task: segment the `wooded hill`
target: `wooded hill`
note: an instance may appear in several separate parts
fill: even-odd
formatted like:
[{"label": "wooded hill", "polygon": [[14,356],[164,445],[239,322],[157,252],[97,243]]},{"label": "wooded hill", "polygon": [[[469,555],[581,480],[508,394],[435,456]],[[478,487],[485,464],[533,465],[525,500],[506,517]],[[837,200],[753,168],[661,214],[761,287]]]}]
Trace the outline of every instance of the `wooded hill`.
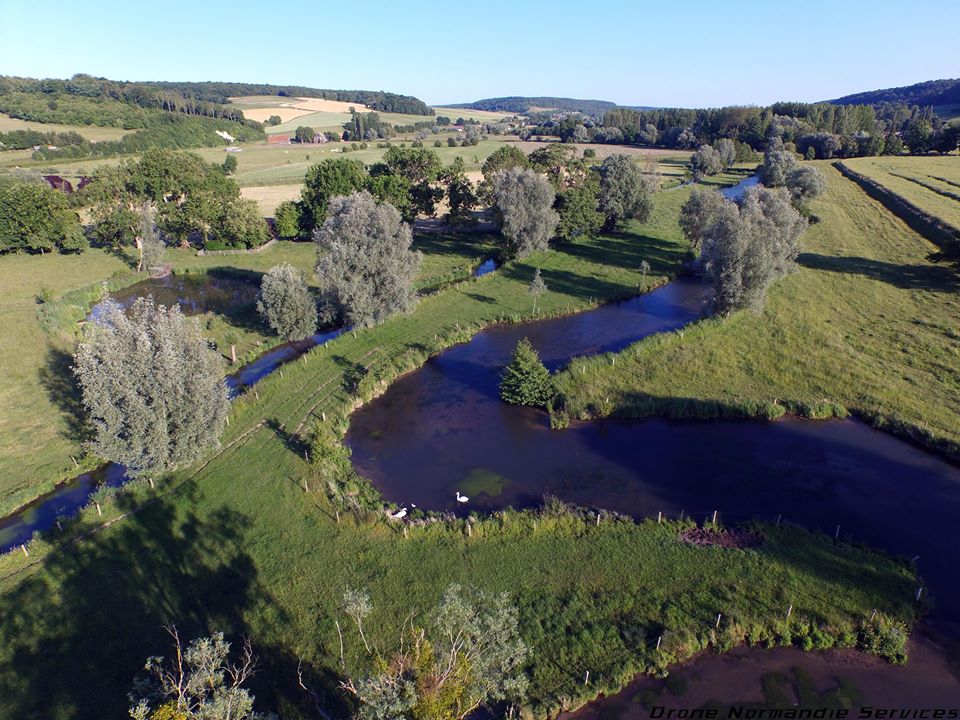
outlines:
[{"label": "wooded hill", "polygon": [[832,104],[842,105],[861,104],[875,105],[889,103],[925,106],[934,106],[954,104],[960,104],[960,79],[942,79],[917,83],[912,85],[894,88],[880,89],[853,94],[827,101]]}]

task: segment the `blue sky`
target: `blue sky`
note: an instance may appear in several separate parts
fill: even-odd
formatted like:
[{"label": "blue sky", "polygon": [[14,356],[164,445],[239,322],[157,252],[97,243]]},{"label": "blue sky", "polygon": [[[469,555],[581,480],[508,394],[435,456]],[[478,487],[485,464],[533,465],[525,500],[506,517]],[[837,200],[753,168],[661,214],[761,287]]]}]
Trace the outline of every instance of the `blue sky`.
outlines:
[{"label": "blue sky", "polygon": [[768,103],[777,99],[820,100],[860,91],[960,75],[960,2],[821,0],[785,3],[730,0],[726,3],[691,0],[568,2],[473,0],[436,3],[324,0],[263,4],[198,0],[136,3],[95,0],[42,5],[33,0],[0,0],[0,74],[63,78],[79,72],[125,80],[221,80],[305,85],[324,88],[381,89],[413,95],[435,104],[506,95],[549,95],[612,100],[621,104],[689,107]]}]

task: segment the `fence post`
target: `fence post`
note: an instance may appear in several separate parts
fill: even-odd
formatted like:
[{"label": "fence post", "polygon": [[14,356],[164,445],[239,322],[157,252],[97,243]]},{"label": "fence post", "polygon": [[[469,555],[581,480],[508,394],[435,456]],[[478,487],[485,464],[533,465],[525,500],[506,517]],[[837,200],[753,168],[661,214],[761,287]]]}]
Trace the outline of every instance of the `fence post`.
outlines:
[{"label": "fence post", "polygon": [[29,553],[25,545],[26,544],[21,544],[21,548],[25,556],[28,558],[30,557]]}]

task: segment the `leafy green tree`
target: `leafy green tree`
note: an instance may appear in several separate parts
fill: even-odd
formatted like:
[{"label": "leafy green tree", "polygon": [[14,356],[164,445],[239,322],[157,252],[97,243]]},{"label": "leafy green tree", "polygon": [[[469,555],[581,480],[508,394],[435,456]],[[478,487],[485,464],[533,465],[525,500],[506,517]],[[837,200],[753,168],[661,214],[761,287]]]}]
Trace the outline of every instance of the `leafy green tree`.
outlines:
[{"label": "leafy green tree", "polygon": [[646,289],[646,277],[651,270],[651,266],[646,260],[642,260],[638,266],[638,270],[641,275],[641,280],[640,289]]},{"label": "leafy green tree", "polygon": [[313,165],[307,170],[301,195],[302,227],[308,232],[322,224],[327,216],[328,205],[332,197],[349,195],[365,188],[368,180],[367,170],[360,161],[344,158],[336,158],[322,161]]},{"label": "leafy green tree", "polygon": [[493,152],[484,162],[481,169],[483,178],[478,189],[480,199],[488,205],[492,203],[493,176],[498,172],[517,168],[525,169],[531,166],[528,157],[518,148],[512,145],[503,145]]},{"label": "leafy green tree", "polygon": [[142,207],[140,222],[140,261],[138,271],[144,269],[153,275],[163,270],[166,250],[166,245],[154,222],[154,210],[151,204],[145,202]]},{"label": "leafy green tree", "polygon": [[74,251],[81,252],[88,246],[77,216],[68,206],[63,193],[42,182],[27,182],[11,179],[4,179],[0,184],[0,252],[27,250],[31,252],[44,252],[48,250],[58,249],[64,252]]},{"label": "leafy green tree", "polygon": [[162,232],[184,244],[199,239],[200,244],[212,243],[213,248],[242,246],[251,247],[264,242],[268,235],[268,230],[254,203],[241,197],[239,186],[217,166],[206,162],[199,155],[160,149],[151,149],[144,152],[139,160],[125,162],[114,168],[100,168],[94,173],[93,180],[83,191],[83,199],[92,205],[91,213],[95,224],[94,234],[102,243],[114,246],[139,245],[140,207],[147,200],[156,208],[156,223]]},{"label": "leafy green tree", "polygon": [[605,218],[605,229],[612,230],[626,220],[631,218],[644,222],[649,218],[653,208],[653,183],[646,177],[637,163],[629,155],[615,154],[606,158],[600,166],[600,186],[599,207]]},{"label": "leafy green tree", "polygon": [[528,339],[524,338],[517,345],[512,355],[510,363],[505,367],[500,379],[499,392],[501,399],[510,404],[543,407],[550,400],[554,392],[551,376]]},{"label": "leafy green tree", "polygon": [[132,704],[130,715],[135,720],[268,720],[265,716],[254,711],[254,696],[243,686],[255,672],[256,660],[248,641],[244,643],[238,663],[231,663],[229,657],[231,646],[218,631],[209,637],[196,638],[184,649],[175,626],[167,629],[174,641],[174,656],[172,660],[157,656],[148,658],[145,666],[146,676],[137,678],[130,696]]},{"label": "leafy green tree", "polygon": [[681,209],[679,221],[682,232],[691,245],[693,252],[699,253],[708,229],[716,222],[719,211],[725,202],[723,196],[716,190],[695,186],[692,191],[690,196]]},{"label": "leafy green tree", "polygon": [[576,159],[576,149],[568,144],[554,143],[549,143],[544,146],[533,151],[529,156],[530,167],[537,172],[544,174],[549,179],[556,191],[563,186],[569,167]]},{"label": "leafy green tree", "polygon": [[479,201],[472,184],[466,175],[463,159],[457,156],[451,166],[444,171],[443,179],[447,187],[448,211],[446,218],[447,223],[454,226],[474,222],[473,211]]},{"label": "leafy green tree", "polygon": [[536,268],[535,272],[528,290],[529,294],[533,297],[533,313],[536,314],[537,310],[537,304],[540,297],[547,292],[548,289],[542,277],[540,268]]},{"label": "leafy green tree", "polygon": [[274,212],[274,227],[277,235],[282,238],[294,238],[298,236],[300,232],[300,209],[297,203],[292,201],[284,201],[278,205]]},{"label": "leafy green tree", "polygon": [[314,143],[316,132],[312,127],[304,126],[298,126],[295,131],[295,140],[299,143]]},{"label": "leafy green tree", "polygon": [[691,157],[690,163],[694,179],[699,180],[706,176],[716,175],[722,171],[723,166],[720,153],[709,145],[701,145],[698,149]]},{"label": "leafy green tree", "polygon": [[373,325],[398,312],[406,312],[412,308],[416,299],[413,283],[421,264],[421,254],[411,250],[412,236],[410,226],[402,222],[400,214],[394,207],[386,203],[378,204],[369,192],[363,191],[344,197],[335,197],[330,202],[329,215],[323,225],[313,233],[319,255],[316,271],[321,289],[322,317],[326,322],[338,321],[347,326],[356,327]]},{"label": "leafy green tree", "polygon": [[759,175],[762,183],[769,188],[786,186],[788,174],[797,166],[796,156],[790,151],[785,149],[782,142],[776,142],[769,147],[765,153],[763,162],[759,169]]},{"label": "leafy green tree", "polygon": [[574,184],[564,187],[558,195],[554,206],[559,218],[555,237],[564,242],[570,242],[582,237],[588,237],[596,235],[604,224],[604,217],[599,208],[600,185],[598,176],[592,172],[584,172]]},{"label": "leafy green tree", "polygon": [[205,245],[211,249],[242,246],[247,248],[258,247],[269,240],[269,228],[260,212],[259,205],[253,200],[237,196],[222,206],[205,240]]},{"label": "leafy green tree", "polygon": [[265,125],[270,126],[274,126],[282,124],[282,118],[278,115],[271,115],[266,121]]},{"label": "leafy green tree", "polygon": [[771,284],[794,268],[799,249],[799,239],[807,224],[792,205],[787,191],[783,189],[770,189],[760,186],[747,191],[740,206],[725,199],[713,225],[707,232],[704,247],[707,274],[715,289],[715,302],[718,313],[725,314],[745,308],[758,312],[762,309],[766,291]]},{"label": "leafy green tree", "polygon": [[85,338],[74,357],[74,371],[81,385],[83,404],[95,434],[90,446],[98,456],[125,466],[129,475],[151,476],[195,463],[209,450],[218,446],[230,406],[220,360],[201,333],[197,322],[182,315],[178,307],[156,306],[151,298],[141,298],[125,313],[118,304],[109,305],[98,322],[87,324]]},{"label": "leafy green tree", "polygon": [[364,720],[462,720],[484,705],[521,701],[526,694],[528,683],[523,667],[529,652],[519,633],[519,615],[505,594],[496,595],[452,585],[446,591],[438,609],[424,628],[413,628],[401,638],[400,649],[388,657],[377,657],[373,673],[343,682],[342,687],[357,698],[360,704],[358,718]]},{"label": "leafy green tree", "polygon": [[434,216],[436,209],[436,204],[443,196],[443,190],[435,185],[443,169],[442,161],[439,155],[431,149],[416,147],[407,148],[391,145],[384,154],[381,164],[373,168],[371,173],[375,175],[388,174],[400,176],[410,184],[411,211],[414,218],[419,215]]},{"label": "leafy green tree", "polygon": [[227,155],[227,156],[221,166],[224,173],[228,175],[234,175],[238,166],[238,161],[235,155]]},{"label": "leafy green tree", "polygon": [[918,119],[911,122],[907,127],[904,133],[904,140],[911,154],[926,154],[932,149],[933,139],[933,130],[931,124],[925,120]]},{"label": "leafy green tree", "polygon": [[720,138],[714,143],[714,147],[719,154],[722,169],[726,170],[735,162],[736,156],[736,147],[734,141],[729,138]]},{"label": "leafy green tree", "polygon": [[811,165],[800,165],[789,172],[786,181],[786,186],[792,197],[794,204],[798,206],[804,205],[822,194],[826,188],[826,184],[823,174],[815,167]]},{"label": "leafy green tree", "polygon": [[289,264],[286,263],[272,267],[263,277],[257,304],[257,310],[271,328],[283,339],[289,341],[302,340],[316,332],[317,324],[317,312],[316,303],[300,271]]},{"label": "leafy green tree", "polygon": [[378,201],[388,203],[393,206],[399,211],[404,222],[412,223],[417,218],[411,195],[411,187],[409,182],[406,178],[399,175],[387,174],[380,174],[369,177],[367,184],[367,189]]},{"label": "leafy green tree", "polygon": [[516,168],[498,172],[493,179],[493,190],[496,213],[502,235],[507,240],[506,253],[509,257],[522,258],[536,251],[546,250],[559,222],[559,217],[552,208],[555,198],[555,192],[547,179],[533,170]]},{"label": "leafy green tree", "polygon": [[884,144],[883,153],[885,155],[901,155],[904,151],[904,143],[900,136],[893,132],[891,132],[886,136]]}]

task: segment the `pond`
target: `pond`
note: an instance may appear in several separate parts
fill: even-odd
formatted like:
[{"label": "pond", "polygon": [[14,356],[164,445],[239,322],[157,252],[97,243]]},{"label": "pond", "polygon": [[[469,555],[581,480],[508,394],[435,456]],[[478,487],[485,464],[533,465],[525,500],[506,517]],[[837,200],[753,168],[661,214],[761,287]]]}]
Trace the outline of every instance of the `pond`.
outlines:
[{"label": "pond", "polygon": [[[251,272],[249,277],[240,274],[211,272],[200,274],[170,275],[158,278],[151,278],[110,293],[109,299],[128,309],[139,298],[152,295],[157,305],[169,306],[179,305],[184,315],[194,315],[212,312],[231,317],[251,309],[259,291],[259,274]],[[106,305],[105,301],[93,306],[88,319],[97,320]]]}]

